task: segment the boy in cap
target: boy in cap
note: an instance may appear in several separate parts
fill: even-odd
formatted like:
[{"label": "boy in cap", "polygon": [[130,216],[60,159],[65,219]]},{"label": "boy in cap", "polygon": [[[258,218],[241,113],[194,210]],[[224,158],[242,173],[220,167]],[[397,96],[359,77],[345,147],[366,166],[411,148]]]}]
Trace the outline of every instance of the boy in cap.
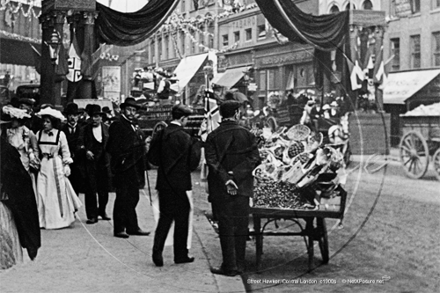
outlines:
[{"label": "boy in cap", "polygon": [[211,273],[229,276],[234,276],[244,271],[246,241],[248,236],[249,203],[249,199],[253,194],[253,180],[252,171],[259,164],[260,159],[255,136],[247,129],[238,124],[240,103],[236,101],[225,101],[220,106],[220,113],[222,120],[221,125],[208,135],[205,145],[205,154],[207,163],[209,167],[208,180],[210,201],[218,221],[219,229],[219,234],[223,258],[222,266],[215,268],[211,268]]},{"label": "boy in cap", "polygon": [[166,128],[156,133],[152,140],[148,158],[151,163],[158,166],[158,171],[156,188],[159,195],[159,204],[160,216],[155,234],[152,259],[156,266],[163,266],[163,260],[162,253],[169,229],[173,221],[175,225],[174,232],[174,261],[176,264],[193,262],[195,258],[188,256],[187,246],[189,213],[190,211],[190,203],[186,192],[192,190],[191,177],[191,172],[197,168],[200,160],[200,147],[198,143],[193,141],[189,134],[185,132],[184,127],[188,121],[188,117],[192,112],[189,108],[183,105],[175,105],[172,109],[172,120]]}]

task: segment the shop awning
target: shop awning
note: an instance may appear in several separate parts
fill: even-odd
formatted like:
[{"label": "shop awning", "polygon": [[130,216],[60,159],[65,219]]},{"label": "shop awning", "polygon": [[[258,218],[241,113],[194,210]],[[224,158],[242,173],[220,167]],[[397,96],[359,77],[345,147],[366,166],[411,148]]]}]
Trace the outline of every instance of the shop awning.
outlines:
[{"label": "shop awning", "polygon": [[386,82],[383,96],[384,104],[404,104],[407,99],[411,97],[419,91],[430,82],[440,74],[440,69],[433,70],[426,70],[391,73],[389,74]]},{"label": "shop awning", "polygon": [[217,85],[229,88],[233,87],[244,75],[245,70],[246,72],[250,68],[246,66],[244,67],[240,67],[226,70],[222,75],[216,82],[212,81],[212,83],[214,83]]},{"label": "shop awning", "polygon": [[184,88],[189,82],[199,69],[206,59],[208,55],[207,53],[205,54],[197,55],[193,56],[189,56],[182,59],[179,64],[176,68],[174,72],[177,76],[178,82],[172,85],[171,88],[177,92],[181,92]]},{"label": "shop awning", "polygon": [[30,44],[31,44],[40,51],[41,44],[31,43],[25,40],[19,40],[8,38],[0,37],[0,63],[5,64],[9,64],[29,66],[36,66],[35,55]]},{"label": "shop awning", "polygon": [[222,77],[224,74],[224,72],[220,73],[217,73],[213,78],[211,81],[212,84],[217,84],[217,80],[218,82]]}]

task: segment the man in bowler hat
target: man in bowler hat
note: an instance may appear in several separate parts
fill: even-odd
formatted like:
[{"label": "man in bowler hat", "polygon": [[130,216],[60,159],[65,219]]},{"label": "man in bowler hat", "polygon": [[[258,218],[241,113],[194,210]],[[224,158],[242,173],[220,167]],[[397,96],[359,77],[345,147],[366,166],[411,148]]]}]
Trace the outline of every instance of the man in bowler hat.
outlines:
[{"label": "man in bowler hat", "polygon": [[151,234],[139,228],[136,212],[136,206],[139,200],[139,189],[143,188],[145,184],[145,174],[146,166],[145,157],[146,153],[145,142],[146,137],[137,124],[135,117],[137,112],[140,107],[132,97],[128,97],[120,106],[121,110],[121,114],[117,121],[112,123],[109,129],[109,140],[107,144],[107,150],[111,157],[110,165],[113,177],[113,185],[116,190],[116,199],[114,205],[113,217],[114,223],[114,237],[127,238],[131,235],[145,236]]},{"label": "man in bowler hat", "polygon": [[72,102],[67,104],[63,114],[67,117],[67,122],[61,127],[61,131],[65,133],[67,140],[73,163],[69,165],[71,172],[69,179],[76,193],[84,192],[83,185],[83,178],[81,170],[81,162],[83,158],[81,151],[78,144],[78,139],[80,131],[80,126],[78,122],[79,114],[78,109],[78,105]]},{"label": "man in bowler hat", "polygon": [[[102,117],[106,113],[102,113],[100,105],[92,105],[89,112],[91,119],[89,123],[81,129],[78,141],[79,148],[84,152],[86,157],[83,163],[84,178],[85,186],[85,207],[88,220],[85,222],[88,224],[93,224],[98,222],[98,215],[103,220],[110,220],[106,213],[106,206],[108,202],[110,169],[109,164],[109,156],[106,150],[107,143],[109,138],[109,127],[102,122]],[[98,195],[98,202],[97,199],[97,193]]]},{"label": "man in bowler hat", "polygon": [[192,139],[188,133],[183,128],[186,124],[189,116],[192,112],[189,108],[183,105],[177,105],[172,108],[172,120],[166,128],[159,131],[153,137],[148,155],[148,157],[151,163],[158,166],[158,171],[156,187],[158,191],[160,216],[155,234],[154,241],[152,258],[156,266],[163,266],[163,260],[162,253],[167,236],[173,220],[175,225],[174,232],[174,261],[176,264],[193,262],[195,258],[188,256],[187,244],[190,207],[190,203],[186,192],[192,190],[191,177],[191,172],[196,169],[200,161],[200,145],[197,141]]},{"label": "man in bowler hat", "polygon": [[222,120],[221,125],[209,134],[205,143],[205,155],[209,170],[208,176],[209,196],[218,221],[220,242],[222,251],[223,261],[221,267],[211,268],[211,273],[229,276],[234,276],[244,272],[246,242],[248,235],[249,205],[249,199],[253,193],[253,181],[252,170],[261,162],[255,136],[246,128],[238,124],[240,103],[236,101],[229,100],[220,104],[220,113]]}]

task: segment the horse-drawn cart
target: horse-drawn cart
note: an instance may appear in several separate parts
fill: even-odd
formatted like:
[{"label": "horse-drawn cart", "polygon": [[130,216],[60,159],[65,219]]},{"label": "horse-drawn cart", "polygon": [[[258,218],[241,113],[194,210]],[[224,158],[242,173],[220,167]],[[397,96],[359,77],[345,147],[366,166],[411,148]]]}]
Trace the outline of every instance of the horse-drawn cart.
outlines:
[{"label": "horse-drawn cart", "polygon": [[[321,198],[319,204],[312,209],[296,209],[274,208],[259,207],[257,206],[251,207],[250,213],[252,214],[254,230],[251,234],[255,237],[256,247],[256,260],[257,270],[260,270],[261,258],[263,251],[263,240],[265,236],[302,236],[306,244],[308,256],[308,268],[310,272],[314,267],[313,261],[314,257],[314,242],[318,242],[324,264],[329,263],[329,249],[327,229],[325,218],[342,219],[344,214],[347,195],[346,191],[339,187],[336,189],[337,195],[332,198]],[[277,221],[282,220],[292,221],[298,229],[280,232],[267,230],[269,224],[272,223],[278,228]]]},{"label": "horse-drawn cart", "polygon": [[400,159],[404,170],[407,176],[411,178],[418,179],[424,176],[428,169],[430,161],[432,161],[436,177],[440,180],[440,115],[432,115],[414,116],[416,115],[402,115],[401,119],[403,127],[403,135],[400,144]]}]

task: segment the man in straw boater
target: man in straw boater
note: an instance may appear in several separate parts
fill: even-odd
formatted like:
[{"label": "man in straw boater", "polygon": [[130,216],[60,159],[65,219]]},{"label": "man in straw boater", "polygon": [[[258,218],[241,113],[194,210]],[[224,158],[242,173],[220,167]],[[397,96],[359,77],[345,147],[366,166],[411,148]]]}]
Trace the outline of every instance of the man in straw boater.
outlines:
[{"label": "man in straw boater", "polygon": [[149,161],[153,164],[158,166],[158,171],[156,188],[159,195],[159,205],[160,215],[155,234],[154,241],[152,259],[156,266],[163,266],[163,259],[162,254],[167,236],[173,221],[174,221],[174,241],[173,245],[174,253],[174,262],[177,264],[194,262],[194,257],[188,256],[188,236],[190,209],[191,207],[189,197],[186,193],[192,190],[191,177],[191,172],[196,170],[200,161],[200,145],[197,140],[193,140],[189,134],[183,128],[186,124],[189,116],[192,112],[189,108],[183,105],[174,105],[171,111],[172,120],[166,128],[159,131],[154,135],[148,155]]},{"label": "man in straw boater", "polygon": [[222,120],[219,127],[209,133],[205,145],[205,155],[209,170],[208,176],[209,196],[218,221],[219,235],[222,252],[223,261],[220,267],[211,268],[211,273],[229,276],[234,276],[243,272],[245,264],[245,252],[248,233],[249,209],[249,199],[253,194],[253,177],[252,172],[259,163],[260,158],[255,136],[246,128],[238,124],[241,103],[228,99],[220,105],[220,113]]},{"label": "man in straw boater", "polygon": [[129,97],[120,105],[121,113],[119,119],[112,123],[109,129],[109,139],[106,149],[111,157],[110,165],[113,176],[113,185],[116,190],[116,199],[114,205],[113,215],[114,225],[114,237],[127,238],[131,235],[146,236],[151,232],[144,231],[139,227],[136,212],[136,207],[139,200],[139,189],[143,188],[145,184],[145,174],[146,166],[145,157],[146,153],[145,142],[145,136],[139,127],[136,122],[135,115],[140,107],[133,97]]}]

